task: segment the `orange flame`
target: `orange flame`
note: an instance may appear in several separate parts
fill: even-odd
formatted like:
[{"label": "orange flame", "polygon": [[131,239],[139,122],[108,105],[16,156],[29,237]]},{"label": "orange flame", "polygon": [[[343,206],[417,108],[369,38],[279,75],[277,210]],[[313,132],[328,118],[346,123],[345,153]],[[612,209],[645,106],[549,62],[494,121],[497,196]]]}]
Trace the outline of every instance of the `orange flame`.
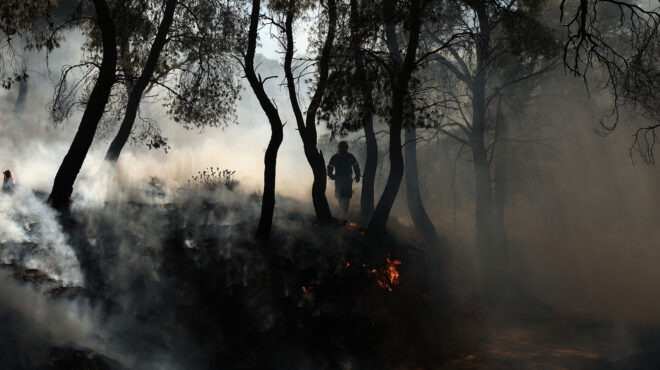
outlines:
[{"label": "orange flame", "polygon": [[391,292],[393,287],[399,284],[400,282],[399,278],[400,274],[396,266],[402,265],[402,261],[398,259],[391,259],[389,255],[386,259],[386,266],[379,270],[373,269],[367,273],[371,276],[376,276],[376,281],[381,288],[386,289]]}]

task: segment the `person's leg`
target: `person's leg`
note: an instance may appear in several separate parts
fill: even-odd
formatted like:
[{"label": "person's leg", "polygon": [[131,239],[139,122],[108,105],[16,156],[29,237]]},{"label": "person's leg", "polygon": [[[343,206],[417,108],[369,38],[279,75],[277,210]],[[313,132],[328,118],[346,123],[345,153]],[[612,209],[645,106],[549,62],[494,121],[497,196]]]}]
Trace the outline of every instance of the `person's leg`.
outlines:
[{"label": "person's leg", "polygon": [[338,198],[338,199],[340,207],[344,213],[345,216],[348,213],[350,198],[342,197]]}]

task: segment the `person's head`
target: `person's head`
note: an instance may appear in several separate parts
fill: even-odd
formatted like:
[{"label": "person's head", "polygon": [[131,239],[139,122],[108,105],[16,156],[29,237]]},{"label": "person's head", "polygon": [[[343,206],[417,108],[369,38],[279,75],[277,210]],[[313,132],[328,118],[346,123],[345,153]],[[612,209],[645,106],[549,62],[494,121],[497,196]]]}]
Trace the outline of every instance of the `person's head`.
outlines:
[{"label": "person's head", "polygon": [[12,177],[10,170],[9,171],[8,169],[3,172],[4,177],[3,180],[6,181]]},{"label": "person's head", "polygon": [[339,142],[338,147],[338,152],[343,154],[347,152],[348,150],[348,144],[347,142],[342,140],[342,141]]}]

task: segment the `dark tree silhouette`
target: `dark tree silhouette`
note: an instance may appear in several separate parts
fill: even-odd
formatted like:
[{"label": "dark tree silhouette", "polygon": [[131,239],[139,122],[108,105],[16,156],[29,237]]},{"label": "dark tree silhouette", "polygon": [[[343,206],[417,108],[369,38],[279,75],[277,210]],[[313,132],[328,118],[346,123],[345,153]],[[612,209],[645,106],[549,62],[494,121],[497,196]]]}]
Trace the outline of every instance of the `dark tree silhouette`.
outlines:
[{"label": "dark tree silhouette", "polygon": [[332,49],[337,25],[337,5],[335,0],[328,0],[327,5],[328,22],[326,36],[317,63],[318,74],[315,91],[312,95],[304,117],[299,103],[296,80],[294,73],[293,58],[295,49],[293,33],[293,25],[296,15],[302,10],[302,6],[294,0],[289,0],[286,5],[284,31],[286,38],[286,49],[284,67],[289,97],[295,117],[298,130],[303,143],[305,155],[313,173],[312,198],[316,216],[319,222],[326,223],[331,222],[333,218],[330,209],[325,193],[327,182],[327,177],[325,161],[322,152],[318,151],[317,144],[316,116],[320,106],[327,86]]},{"label": "dark tree silhouette", "polygon": [[[216,0],[200,0],[181,2],[165,3],[162,20],[159,24],[144,15],[150,13],[141,8],[151,5],[150,1],[142,0],[143,6],[135,2],[128,10],[126,29],[118,36],[121,61],[118,72],[129,96],[112,105],[117,115],[123,114],[122,123],[106,154],[106,160],[116,162],[122,150],[130,138],[137,142],[143,141],[151,148],[167,148],[167,139],[160,134],[160,129],[155,122],[143,119],[144,126],[136,128],[135,123],[140,104],[152,89],[163,91],[167,97],[166,104],[170,116],[186,128],[216,126],[235,119],[235,103],[239,94],[239,84],[232,54],[239,45],[244,45],[244,21],[239,5],[230,1]],[[130,28],[137,28],[140,32],[133,32]],[[155,32],[154,39],[150,41],[151,35]]]},{"label": "dark tree silhouette", "polygon": [[326,126],[331,132],[331,137],[344,136],[351,132],[363,131],[366,146],[364,170],[362,176],[360,207],[361,218],[365,223],[369,221],[374,209],[374,190],[378,165],[379,148],[374,127],[374,117],[380,107],[373,102],[380,101],[377,81],[381,76],[380,65],[368,55],[376,49],[380,39],[380,27],[381,21],[380,10],[375,2],[350,0],[347,8],[345,3],[340,7],[338,23],[346,26],[338,28],[327,87],[318,116],[319,121],[325,122]]},{"label": "dark tree silhouette", "polygon": [[167,37],[174,18],[174,15],[177,4],[177,0],[167,0],[165,6],[160,24],[155,38],[151,46],[148,56],[138,80],[131,87],[124,117],[119,130],[116,136],[111,143],[105,158],[108,161],[117,161],[123,148],[130,136],[140,103],[143,94],[152,78],[153,73],[156,69],[161,52],[167,41]]},{"label": "dark tree silhouette", "polygon": [[243,67],[247,79],[269,121],[271,129],[271,137],[265,154],[264,161],[265,166],[264,173],[264,187],[262,199],[261,212],[259,223],[257,229],[257,236],[261,239],[266,241],[269,239],[272,227],[275,197],[276,164],[278,151],[283,139],[283,125],[277,109],[266,93],[263,85],[268,78],[264,79],[255,71],[254,60],[257,42],[260,14],[260,0],[253,0],[248,35],[247,51],[244,56],[244,63]]},{"label": "dark tree silhouette", "polygon": [[374,113],[372,87],[367,76],[367,68],[365,58],[360,46],[364,41],[361,39],[365,33],[363,29],[367,23],[363,19],[364,17],[359,8],[357,0],[350,0],[350,46],[355,66],[355,72],[354,76],[358,86],[361,97],[359,110],[361,123],[364,133],[366,145],[366,158],[363,173],[363,178],[361,192],[361,216],[364,222],[368,222],[374,210],[374,190],[376,173],[378,161],[378,146],[376,137],[373,126],[374,122]]},{"label": "dark tree silhouette", "polygon": [[419,44],[420,33],[422,21],[423,5],[420,0],[411,0],[408,6],[408,36],[405,56],[401,55],[397,37],[396,22],[397,18],[394,0],[384,0],[383,7],[383,17],[386,45],[389,52],[388,71],[391,77],[391,99],[389,117],[390,134],[389,143],[390,170],[385,188],[370,220],[367,229],[371,235],[382,235],[386,230],[386,224],[399,189],[404,172],[404,164],[402,152],[401,131],[403,127],[405,101],[407,97],[409,84],[417,63],[417,51]]},{"label": "dark tree silhouette", "polygon": [[588,83],[595,77],[588,72],[592,70],[602,69],[605,73],[600,75],[611,92],[614,98],[610,114],[600,120],[605,135],[617,128],[620,107],[627,104],[640,110],[644,118],[653,122],[637,130],[634,135],[634,142],[630,149],[630,156],[640,155],[643,161],[650,164],[655,163],[654,150],[657,139],[656,131],[660,126],[660,60],[660,7],[652,8],[636,1],[602,0],[589,1],[585,0],[572,1],[561,0],[561,17],[564,22],[567,35],[564,47],[563,59],[565,68]]},{"label": "dark tree silhouette", "polygon": [[56,209],[63,209],[68,206],[73,189],[73,185],[91,145],[99,122],[103,114],[114,83],[117,59],[115,27],[108,5],[104,0],[93,0],[94,7],[96,14],[96,23],[102,35],[103,54],[98,77],[91,92],[77,132],[71,145],[56,175],[52,190],[47,202]]},{"label": "dark tree silhouette", "polygon": [[[459,43],[438,53],[434,59],[452,76],[439,95],[443,109],[450,107],[451,113],[443,110],[441,122],[436,126],[439,132],[469,147],[472,154],[475,183],[476,244],[483,263],[486,267],[505,266],[507,239],[502,210],[496,207],[494,180],[491,164],[496,139],[489,137],[493,129],[491,116],[492,104],[504,89],[544,74],[556,66],[554,59],[556,44],[549,29],[535,19],[537,8],[524,6],[503,8],[488,0],[465,1],[466,8],[459,18],[476,19],[476,23],[464,22],[456,23],[457,33],[461,35]],[[441,44],[445,40],[431,30],[428,35],[432,43]],[[516,60],[505,60],[512,57],[527,61],[527,65],[517,64]],[[506,67],[511,64],[521,66],[504,72]],[[470,99],[466,105],[464,98]]]}]

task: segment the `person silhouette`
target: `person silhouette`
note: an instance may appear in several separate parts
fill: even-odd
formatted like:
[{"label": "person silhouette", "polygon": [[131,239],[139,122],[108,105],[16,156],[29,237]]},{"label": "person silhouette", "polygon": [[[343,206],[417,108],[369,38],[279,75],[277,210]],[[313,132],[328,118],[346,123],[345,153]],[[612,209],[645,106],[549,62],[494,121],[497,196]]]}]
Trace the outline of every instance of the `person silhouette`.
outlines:
[{"label": "person silhouette", "polygon": [[348,144],[345,140],[338,143],[338,152],[332,156],[327,167],[328,177],[335,182],[335,195],[344,214],[347,214],[352,196],[352,186],[353,180],[352,173],[355,172],[355,180],[358,184],[360,180],[360,168],[356,159],[352,154],[348,152]]},{"label": "person silhouette", "polygon": [[2,188],[3,192],[10,193],[12,193],[14,188],[14,180],[11,171],[7,169],[3,173],[3,183]]}]

